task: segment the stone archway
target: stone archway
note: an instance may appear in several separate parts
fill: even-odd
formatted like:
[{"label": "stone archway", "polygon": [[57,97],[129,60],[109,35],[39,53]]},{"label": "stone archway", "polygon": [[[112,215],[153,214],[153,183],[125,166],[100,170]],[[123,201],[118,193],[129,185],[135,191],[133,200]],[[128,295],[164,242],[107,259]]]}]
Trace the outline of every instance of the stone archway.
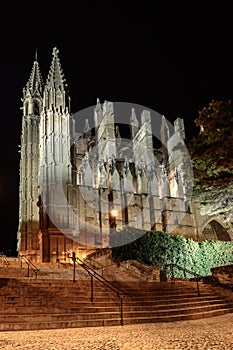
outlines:
[{"label": "stone archway", "polygon": [[227,241],[231,241],[230,235],[229,235],[227,231],[219,222],[215,220],[212,220],[206,224],[202,232],[202,234],[206,240],[214,240]]}]

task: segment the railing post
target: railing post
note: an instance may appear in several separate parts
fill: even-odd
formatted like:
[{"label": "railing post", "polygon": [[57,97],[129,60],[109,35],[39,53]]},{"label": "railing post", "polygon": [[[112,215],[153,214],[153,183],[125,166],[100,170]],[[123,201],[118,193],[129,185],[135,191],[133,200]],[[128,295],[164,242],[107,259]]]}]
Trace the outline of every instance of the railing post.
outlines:
[{"label": "railing post", "polygon": [[90,298],[91,302],[93,302],[94,296],[94,285],[93,276],[91,273],[91,297]]},{"label": "railing post", "polygon": [[120,309],[121,316],[120,314],[121,320],[121,326],[123,326],[123,299],[124,298],[120,297],[120,305],[121,311]]},{"label": "railing post", "polygon": [[171,280],[171,284],[175,283],[174,282],[174,266],[175,265],[171,264],[171,274],[172,276]]},{"label": "railing post", "polygon": [[185,267],[183,271],[184,275],[185,280],[187,276],[186,274],[186,270]]},{"label": "railing post", "polygon": [[75,267],[76,259],[75,252],[72,253],[73,267],[73,282],[75,282]]},{"label": "railing post", "polygon": [[91,296],[90,298],[91,302],[92,302],[94,298],[94,289],[93,285],[94,277],[99,281],[105,285],[109,288],[114,292],[117,293],[118,298],[120,298],[120,323],[123,327],[123,299],[122,295],[125,296],[125,293],[121,291],[117,288],[114,286],[110,286],[109,284],[110,282],[106,280],[105,279],[105,278],[93,270],[87,265],[79,258],[76,258],[77,263],[87,271],[91,279]]},{"label": "railing post", "polygon": [[200,293],[198,281],[198,277],[196,277],[197,289],[198,293],[198,297],[200,297]]},{"label": "railing post", "polygon": [[27,265],[28,265],[27,276],[29,279],[30,271],[30,267],[28,263]]}]

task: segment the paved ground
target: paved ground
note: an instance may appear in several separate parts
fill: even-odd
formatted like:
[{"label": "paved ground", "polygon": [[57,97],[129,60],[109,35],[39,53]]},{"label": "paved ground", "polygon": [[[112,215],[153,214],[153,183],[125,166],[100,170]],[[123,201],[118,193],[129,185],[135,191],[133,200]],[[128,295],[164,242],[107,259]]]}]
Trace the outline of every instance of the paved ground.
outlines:
[{"label": "paved ground", "polygon": [[178,349],[193,350],[233,350],[233,314],[227,314],[227,315],[201,320],[167,323],[148,324],[106,327],[75,328],[69,329],[32,331],[4,332],[0,332],[0,349],[4,350],[105,350],[174,350]]}]

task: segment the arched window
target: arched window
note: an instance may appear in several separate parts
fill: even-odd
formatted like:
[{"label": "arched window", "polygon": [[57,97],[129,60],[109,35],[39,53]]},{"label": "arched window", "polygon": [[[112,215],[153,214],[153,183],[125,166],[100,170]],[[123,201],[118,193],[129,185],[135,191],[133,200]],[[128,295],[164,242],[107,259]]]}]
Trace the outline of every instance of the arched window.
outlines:
[{"label": "arched window", "polygon": [[33,104],[33,114],[35,115],[39,115],[39,104],[36,100]]}]

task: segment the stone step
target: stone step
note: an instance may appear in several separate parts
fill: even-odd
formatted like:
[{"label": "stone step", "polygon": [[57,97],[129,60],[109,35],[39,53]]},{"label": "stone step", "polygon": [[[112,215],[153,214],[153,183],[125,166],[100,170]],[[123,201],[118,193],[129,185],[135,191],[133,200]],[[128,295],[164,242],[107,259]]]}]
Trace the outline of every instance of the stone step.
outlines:
[{"label": "stone step", "polygon": [[[52,297],[44,299],[38,298],[21,298],[10,300],[6,300],[1,303],[2,307],[5,305],[8,307],[8,305],[17,305],[21,306],[30,305],[44,305],[57,306],[62,305],[62,307],[71,307],[79,305],[89,305],[91,301],[90,297],[84,298],[77,298],[73,299],[69,298],[63,298],[55,299]],[[220,296],[209,295],[204,297],[179,298],[168,298],[164,297],[161,299],[157,299],[153,298],[149,299],[137,298],[139,299],[134,300],[130,298],[124,298],[122,303],[129,305],[159,305],[166,304],[164,305],[173,304],[178,304],[183,303],[187,305],[188,303],[199,302],[226,301],[226,299]],[[112,298],[100,298],[94,297],[91,304],[102,306],[106,304],[113,305],[121,300],[115,296],[110,297]]]},{"label": "stone step", "polygon": [[[92,313],[88,312],[68,313],[58,313],[24,314],[17,315],[9,314],[0,315],[0,323],[23,322],[33,322],[48,321],[50,322],[76,320],[103,319],[110,319],[119,317],[120,310],[117,311],[99,312]],[[201,306],[195,307],[193,306],[176,309],[156,310],[147,310],[130,311],[124,310],[124,317],[133,319],[134,320],[142,318],[148,319],[156,317],[165,316],[170,316],[180,314],[192,314],[197,312],[201,313],[213,310],[223,309],[222,304],[217,304],[213,305]]]},{"label": "stone step", "polygon": [[[23,301],[27,302],[34,301],[42,301],[46,302],[53,301],[59,301],[63,302],[65,301],[70,303],[73,302],[81,302],[79,301],[85,302],[85,300],[90,300],[91,294],[89,291],[86,295],[80,295],[78,294],[74,296],[60,295],[53,295],[48,294],[43,296],[39,294],[30,295],[5,295],[0,298],[0,302],[17,301]],[[223,299],[223,296],[218,296],[212,293],[204,293],[199,296],[196,294],[172,295],[166,294],[168,295],[153,295],[150,297],[146,298],[142,295],[143,296],[136,296],[126,295],[123,299],[134,303],[138,301],[149,302],[151,301],[160,303],[164,301],[167,302],[172,301],[176,302],[183,301],[187,302],[190,300],[210,300],[213,298]],[[98,302],[109,300],[109,301],[113,298],[118,300],[119,299],[116,294],[111,294],[99,295],[93,292],[93,299]]]},{"label": "stone step", "polygon": [[[111,281],[112,284],[120,288],[121,286],[125,288],[132,288],[137,289],[135,288],[141,289],[143,284],[147,289],[151,287],[151,288],[155,288],[156,286],[160,288],[165,287],[165,288],[174,286],[176,287],[180,286],[184,286],[189,287],[193,285],[193,287],[196,283],[195,281],[186,281],[164,282],[159,282],[155,281],[151,282],[144,281],[146,282],[125,282]],[[78,279],[74,282],[70,280],[65,280],[61,281],[60,279],[52,279],[54,278],[44,280],[39,278],[35,280],[35,277],[13,278],[6,278],[8,277],[2,278],[0,276],[0,286],[3,280],[4,280],[8,282],[9,283],[15,283],[20,284],[18,283],[39,284],[45,284],[49,283],[62,285],[66,284],[70,285],[79,283],[82,284],[87,284],[87,280],[81,280],[79,281]],[[207,285],[200,281],[198,283],[201,287],[201,285]],[[96,280],[95,281],[96,283],[100,283]]]},{"label": "stone step", "polygon": [[[71,328],[88,327],[93,327],[112,326],[121,325],[121,321],[120,316],[116,318],[108,319],[97,319],[83,320],[61,321],[56,321],[48,322],[50,321],[38,322],[22,322],[10,323],[4,322],[0,323],[0,331],[30,330],[51,329]],[[220,310],[214,310],[202,312],[201,317],[199,312],[191,314],[178,314],[174,315],[150,317],[151,318],[142,317],[135,319],[124,317],[123,322],[124,325],[130,324],[141,323],[166,322],[170,322],[186,320],[203,318],[212,317],[224,314],[230,310],[226,309],[222,309]]]},{"label": "stone step", "polygon": [[121,325],[121,321],[120,317],[115,318],[117,319],[112,319],[108,320],[104,319],[86,320],[64,321],[48,322],[50,321],[38,322],[30,322],[0,323],[0,331],[9,331],[28,330],[32,330],[53,329],[74,328],[87,327],[91,327],[112,326],[116,326]]},{"label": "stone step", "polygon": [[[79,290],[82,291],[91,286],[91,280],[84,284],[70,283],[71,284],[64,283],[63,286],[61,282],[60,284],[51,282],[47,283],[31,283],[27,282],[23,283],[13,283],[9,282],[3,286],[0,287],[0,291],[9,290],[17,290],[20,288],[21,290],[29,288],[31,291],[36,290],[39,288],[43,288],[43,290],[66,290],[75,291]],[[176,287],[167,285],[167,287],[162,287],[162,288],[158,286],[141,288],[131,288],[123,287],[118,289],[123,290],[126,292],[133,293],[133,292],[138,293],[166,292],[182,292],[184,289],[188,291],[197,292],[197,286],[184,287],[180,286]],[[105,287],[99,283],[94,282],[94,286],[96,289],[104,291],[109,287]],[[199,291],[205,291],[209,289],[207,286],[199,286]]]},{"label": "stone step", "polygon": [[[94,281],[94,299],[91,303],[91,286],[90,281],[71,281],[65,280],[63,284],[58,280],[12,279],[0,279],[0,330],[16,330],[47,329],[112,325],[121,325],[121,316],[120,300],[117,294],[99,282]],[[199,285],[200,297],[198,296],[196,283],[191,282],[161,283],[143,283],[129,282],[114,284],[127,292],[123,299],[123,312],[125,323],[140,323],[208,317],[219,314],[233,311],[233,307],[224,297],[218,296],[202,284]]]},{"label": "stone step", "polygon": [[[60,297],[64,297],[69,296],[72,298],[80,297],[84,297],[91,293],[91,289],[90,288],[84,291],[74,291],[64,290],[59,291],[53,290],[49,291],[49,290],[45,291],[45,290],[40,291],[40,290],[35,291],[21,290],[8,290],[7,292],[8,296],[17,297],[21,297],[28,298],[40,295],[40,297],[45,297],[49,295],[52,296],[56,296],[59,294]],[[95,296],[98,297],[106,297],[107,292],[108,293],[112,293],[113,292],[107,291],[102,291],[96,290],[94,289]],[[1,291],[0,294],[0,299],[6,297],[6,290],[5,292]],[[156,294],[144,294],[145,297],[150,298],[148,297],[152,297]]]},{"label": "stone step", "polygon": [[[48,296],[52,296],[57,297],[59,294],[59,297],[65,297],[69,296],[72,300],[78,297],[83,298],[91,294],[91,288],[89,288],[84,291],[76,291],[62,290],[58,291],[54,290],[39,290],[35,291],[25,290],[10,290],[0,291],[0,300],[4,299],[6,296],[13,297],[17,297],[30,298],[37,297],[39,294],[41,298],[45,298]],[[125,297],[136,298],[141,298],[145,299],[156,298],[160,299],[164,297],[168,298],[193,297],[198,295],[197,291],[192,292],[188,291],[183,291],[183,293],[177,292],[178,293],[168,291],[166,292],[160,292],[156,292],[146,293],[143,292],[139,293],[130,293],[130,292],[126,294],[122,293]],[[110,291],[112,290],[101,291],[94,288],[93,291],[95,297],[105,297],[108,295],[113,295],[113,294],[117,295],[117,293]],[[207,290],[205,291],[200,291],[200,296],[206,296],[214,294]]]},{"label": "stone step", "polygon": [[[155,299],[160,300],[165,299],[169,300],[170,299],[178,299],[182,298],[183,299],[188,298],[186,299],[197,297],[197,293],[165,293],[157,294],[155,293],[149,296],[146,296],[142,294],[140,295],[135,294],[133,295],[126,296],[126,298],[128,297],[131,299],[129,300],[135,301],[139,299],[145,299],[143,300],[151,299]],[[202,297],[214,296],[213,295],[213,294],[209,292],[205,292],[207,293],[202,293],[199,298]]]},{"label": "stone step", "polygon": [[[33,301],[9,302],[2,304],[1,305],[0,313],[10,312],[8,311],[17,309],[22,310],[27,309],[31,314],[31,307],[33,311],[34,308],[41,309],[49,311],[51,309],[68,310],[72,310],[72,312],[76,310],[81,310],[89,307],[89,310],[98,308],[100,310],[104,309],[107,307],[112,309],[119,306],[121,300],[111,300],[107,301],[105,300],[101,302],[95,300],[91,303],[90,298],[88,301],[80,303],[79,301],[70,302],[68,301],[58,301],[60,302],[52,301],[46,302],[38,300]],[[141,301],[134,303],[130,301],[123,301],[123,305],[129,309],[142,308],[146,310],[148,308],[152,309],[157,308],[171,308],[172,306],[177,308],[181,305],[189,305],[208,304],[212,305],[215,303],[222,304],[226,304],[226,300],[217,299],[207,300],[204,299],[200,300],[189,300],[188,302],[184,300],[179,300],[179,302],[173,300],[158,302],[151,300],[147,302]]]},{"label": "stone step", "polygon": [[9,302],[2,304],[1,305],[1,310],[6,310],[2,312],[4,313],[10,309],[20,308],[18,309],[24,308],[28,309],[35,308],[46,308],[47,306],[47,309],[52,308],[57,308],[60,310],[66,309],[68,310],[75,309],[79,309],[82,307],[87,307],[91,305],[95,305],[95,306],[100,308],[105,307],[107,304],[109,308],[113,308],[116,306],[120,305],[120,301],[119,300],[106,302],[106,300],[101,302],[92,302],[92,304],[89,298],[89,301],[88,301],[81,303],[77,301],[72,303],[58,301],[60,302],[55,302],[49,301],[51,302],[38,301],[40,300],[22,303],[14,302]]},{"label": "stone step", "polygon": [[229,311],[229,308],[223,308],[219,309],[214,309],[203,311],[204,310],[199,310],[195,312],[189,313],[181,313],[171,315],[171,314],[164,315],[147,318],[148,317],[138,317],[135,319],[124,317],[124,324],[146,323],[161,322],[170,322],[186,320],[205,318],[213,317],[231,312],[233,312],[233,309]]},{"label": "stone step", "polygon": [[[0,289],[0,298],[6,294],[19,295],[30,295],[41,293],[41,295],[52,294],[56,295],[58,294],[65,295],[69,294],[70,295],[81,295],[91,291],[91,285],[81,288],[66,288],[44,287],[46,288],[40,287],[32,288],[22,287],[4,288],[6,287]],[[178,295],[176,296],[185,295],[196,295],[198,292],[198,290],[181,289],[183,290],[164,290],[142,291],[144,290],[138,291],[122,291],[123,294],[128,294],[132,296],[139,296],[150,297],[155,295],[159,296],[166,295]],[[93,290],[98,295],[109,293],[117,293],[108,288],[104,290],[94,285]],[[214,293],[207,289],[202,289],[204,290],[199,289],[200,294],[204,295],[210,293]]]},{"label": "stone step", "polygon": [[[34,292],[26,291],[8,291],[4,293],[0,292],[0,300],[3,300],[7,298],[32,298],[40,296],[40,298],[56,297],[59,295],[60,298],[64,298],[68,297],[71,299],[81,298],[85,299],[91,295],[91,290],[89,289],[85,291],[79,292],[60,291],[60,294],[53,291],[49,292],[50,291],[32,291]],[[137,294],[135,293],[131,294],[129,293],[124,296],[128,297],[133,300],[140,299],[159,299],[168,298],[166,299],[175,298],[185,298],[196,297],[198,294],[197,292],[193,293],[172,293],[169,292],[165,293],[143,293]],[[108,290],[104,292],[100,291],[93,290],[94,297],[99,298],[105,298],[110,295],[117,295],[117,293],[114,293]],[[199,295],[203,297],[213,295],[212,293],[206,291],[201,293]]]},{"label": "stone step", "polygon": [[[114,303],[112,305],[106,306],[106,302],[101,305],[97,304],[89,303],[89,304],[77,306],[61,305],[59,304],[55,306],[50,305],[32,306],[28,307],[28,306],[17,306],[15,307],[11,306],[9,311],[9,306],[4,307],[0,307],[0,314],[14,314],[22,314],[61,313],[61,314],[82,312],[85,313],[90,312],[88,313],[104,312],[115,311],[119,310],[119,306]],[[149,312],[158,310],[171,309],[175,309],[184,308],[189,306],[195,308],[200,306],[211,305],[217,305],[227,306],[227,303],[223,300],[219,300],[215,299],[211,301],[200,301],[185,303],[180,303],[172,304],[172,303],[145,305],[133,305],[123,304],[124,310],[125,312],[130,311],[142,311]]]},{"label": "stone step", "polygon": [[[90,299],[83,302],[75,301],[57,301],[51,300],[45,303],[44,301],[38,300],[31,301],[23,300],[19,303],[13,301],[2,303],[0,309],[0,313],[4,313],[6,309],[10,309],[13,314],[17,309],[21,311],[25,309],[29,313],[36,312],[39,310],[43,310],[51,308],[51,309],[64,310],[83,310],[88,309],[90,312],[93,308],[93,311],[99,311],[105,309],[111,308],[119,304],[120,300],[119,299],[114,301],[106,300],[100,301],[96,299],[91,303]],[[123,300],[123,304],[129,309],[138,309],[143,307],[144,309],[151,308],[177,308],[183,306],[193,305],[216,304],[226,304],[226,299],[220,298],[210,297],[212,298],[197,298],[191,299],[187,301],[183,299],[175,300],[177,299],[168,300],[164,300],[160,301],[152,300],[147,301],[141,300],[135,303],[130,300]],[[108,305],[106,308],[106,304]]]}]

